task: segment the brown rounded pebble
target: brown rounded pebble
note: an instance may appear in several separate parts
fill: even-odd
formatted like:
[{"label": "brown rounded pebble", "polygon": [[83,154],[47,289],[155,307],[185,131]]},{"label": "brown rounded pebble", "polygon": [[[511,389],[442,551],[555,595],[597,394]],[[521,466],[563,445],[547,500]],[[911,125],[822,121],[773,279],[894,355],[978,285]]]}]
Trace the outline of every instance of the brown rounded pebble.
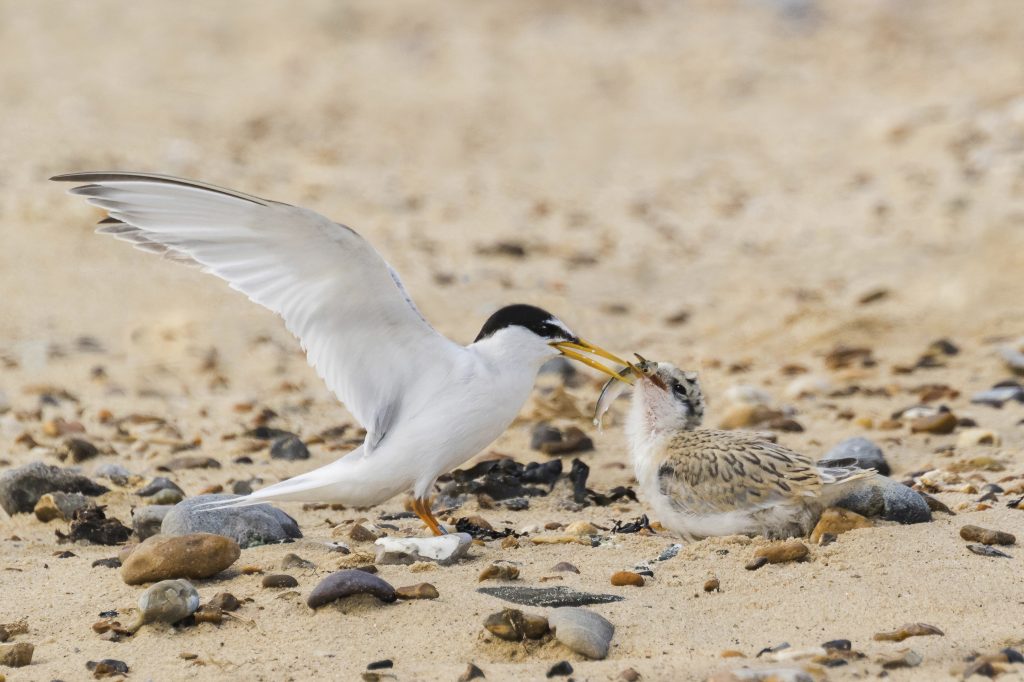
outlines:
[{"label": "brown rounded pebble", "polygon": [[744,568],[750,571],[757,570],[764,566],[768,563],[768,558],[761,556],[763,557],[757,557],[751,560],[745,564]]},{"label": "brown rounded pebble", "polygon": [[944,635],[943,631],[935,626],[918,622],[905,624],[896,630],[889,632],[876,633],[872,638],[876,641],[888,641],[901,642],[910,637],[919,636]]},{"label": "brown rounded pebble", "polygon": [[797,540],[788,540],[790,541],[775,542],[759,548],[755,552],[755,558],[762,558],[766,559],[768,563],[776,564],[802,560],[808,556],[809,550],[803,543]]},{"label": "brown rounded pebble", "polygon": [[483,569],[478,576],[478,582],[490,579],[507,580],[514,580],[518,578],[519,574],[519,568],[508,564],[491,564]]},{"label": "brown rounded pebble", "polygon": [[915,433],[927,433],[943,435],[952,433],[955,429],[958,423],[956,416],[950,412],[943,412],[933,416],[916,419],[911,422],[911,430]]},{"label": "brown rounded pebble", "polygon": [[645,583],[644,577],[637,573],[629,571],[619,571],[611,576],[611,584],[615,586],[631,586],[642,587]]},{"label": "brown rounded pebble", "polygon": [[501,549],[514,549],[520,547],[520,543],[518,539],[510,535],[502,539],[501,544]]},{"label": "brown rounded pebble", "polygon": [[848,531],[861,528],[867,528],[873,525],[871,521],[865,517],[849,510],[831,506],[823,511],[810,536],[810,541],[815,544],[819,544],[823,535],[830,534],[837,536]]},{"label": "brown rounded pebble", "polygon": [[123,560],[121,576],[125,583],[132,585],[177,578],[200,579],[211,577],[233,564],[240,557],[240,548],[234,540],[223,536],[204,533],[182,536],[152,536],[142,543]]},{"label": "brown rounded pebble", "polygon": [[406,600],[417,599],[435,599],[439,597],[439,593],[436,587],[429,583],[420,583],[415,585],[399,587],[396,590],[397,598]]},{"label": "brown rounded pebble", "polygon": [[1016,539],[1013,534],[1002,531],[987,529],[973,525],[965,525],[960,530],[960,537],[965,540],[973,542],[978,542],[987,545],[1015,545]]},{"label": "brown rounded pebble", "polygon": [[479,515],[473,515],[465,518],[466,521],[474,526],[487,530],[493,530],[493,527],[486,519]]},{"label": "brown rounded pebble", "polygon": [[508,641],[521,641],[525,639],[538,639],[544,636],[549,630],[547,618],[541,615],[527,614],[517,609],[505,609],[486,617],[484,627],[490,632],[501,639]]},{"label": "brown rounded pebble", "polygon": [[715,591],[720,591],[720,582],[717,577],[713,577],[705,582],[703,588],[704,592],[709,593]]},{"label": "brown rounded pebble", "polygon": [[307,603],[310,607],[315,609],[342,598],[359,594],[369,594],[386,603],[394,602],[397,598],[396,592],[390,584],[375,575],[355,569],[346,569],[328,575],[312,590],[307,599]]},{"label": "brown rounded pebble", "polygon": [[619,678],[625,682],[638,682],[642,677],[634,668],[628,668],[619,673]]},{"label": "brown rounded pebble", "polygon": [[15,668],[27,666],[31,663],[34,650],[34,645],[26,642],[19,642],[17,643],[0,645],[0,665]]},{"label": "brown rounded pebble", "polygon": [[219,609],[223,611],[233,612],[240,608],[241,604],[235,596],[227,592],[222,592],[214,595],[207,604],[208,607]]},{"label": "brown rounded pebble", "polygon": [[266,575],[261,582],[263,588],[293,588],[298,586],[298,581],[292,576],[285,574],[272,574],[270,575]]},{"label": "brown rounded pebble", "polygon": [[382,534],[365,526],[361,523],[357,523],[349,530],[348,537],[355,542],[373,542],[380,538]]}]

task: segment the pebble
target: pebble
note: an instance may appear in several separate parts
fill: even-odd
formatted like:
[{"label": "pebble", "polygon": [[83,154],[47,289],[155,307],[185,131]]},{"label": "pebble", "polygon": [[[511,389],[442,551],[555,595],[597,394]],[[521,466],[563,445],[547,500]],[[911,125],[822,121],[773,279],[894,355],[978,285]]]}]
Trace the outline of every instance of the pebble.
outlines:
[{"label": "pebble", "polygon": [[1018,375],[1024,374],[1024,353],[1021,348],[1024,343],[1024,339],[1020,339],[1013,344],[1000,348],[1000,355],[1008,368]]},{"label": "pebble", "polygon": [[768,564],[768,559],[765,557],[756,557],[747,562],[744,566],[745,570],[752,571],[757,570]]},{"label": "pebble", "polygon": [[199,607],[200,599],[197,591],[188,580],[164,580],[156,583],[145,590],[140,597],[138,603],[140,612],[137,621],[128,629],[132,632],[136,632],[143,624],[158,622],[173,624],[187,617],[196,611]]},{"label": "pebble", "polygon": [[539,607],[583,606],[594,604],[601,604],[622,601],[623,597],[617,595],[580,592],[564,586],[551,587],[547,588],[512,586],[478,587],[477,592],[498,598],[516,604]]},{"label": "pebble", "polygon": [[555,608],[548,617],[549,626],[557,640],[575,652],[592,659],[601,660],[607,656],[611,640],[615,631],[614,625],[602,616],[592,611],[574,607]]},{"label": "pebble", "polygon": [[153,479],[145,486],[136,491],[136,495],[143,497],[150,497],[163,490],[170,490],[179,494],[182,500],[186,496],[184,492],[178,485],[168,478],[160,476]]},{"label": "pebble", "polygon": [[821,538],[826,534],[837,536],[851,530],[872,527],[873,523],[863,516],[847,509],[831,507],[823,511],[810,536],[810,541],[815,544],[821,544]]},{"label": "pebble", "polygon": [[109,462],[111,463],[105,463],[96,468],[94,472],[94,476],[110,480],[116,484],[122,486],[126,485],[133,474],[127,468],[120,464]]},{"label": "pebble", "polygon": [[110,491],[109,489],[74,471],[37,462],[9,470],[0,475],[0,507],[9,514],[32,512],[36,504],[44,494],[56,492],[79,493],[90,496],[98,496]]},{"label": "pebble", "polygon": [[483,569],[478,576],[478,582],[491,579],[504,580],[516,580],[519,576],[519,569],[515,566],[504,563],[492,563]]},{"label": "pebble", "polygon": [[289,569],[294,568],[308,570],[316,569],[316,565],[312,562],[304,559],[294,553],[288,553],[282,558],[281,565],[281,569]]},{"label": "pebble", "polygon": [[861,437],[853,437],[840,442],[826,453],[817,464],[824,467],[849,465],[848,460],[853,460],[853,464],[862,469],[873,469],[884,476],[888,476],[890,472],[890,467],[880,447],[869,439]]},{"label": "pebble", "polygon": [[573,666],[567,661],[562,661],[553,665],[546,673],[546,678],[568,676],[573,673]]},{"label": "pebble", "polygon": [[592,523],[585,521],[577,521],[568,525],[564,530],[565,533],[569,535],[585,535],[590,536],[599,534],[599,529]]},{"label": "pebble", "polygon": [[683,546],[681,543],[674,543],[661,552],[657,559],[659,561],[665,561],[673,558],[678,555]]},{"label": "pebble", "polygon": [[629,586],[642,587],[645,583],[644,577],[637,573],[629,571],[618,571],[612,575],[610,581],[613,586]]},{"label": "pebble", "polygon": [[1006,385],[996,387],[976,393],[971,398],[971,403],[989,405],[1000,409],[1004,403],[1014,400],[1020,402],[1024,402],[1024,388],[1019,385]]},{"label": "pebble", "polygon": [[551,571],[558,572],[570,572],[578,574],[580,573],[580,570],[574,565],[568,562],[559,562],[550,569]]},{"label": "pebble", "polygon": [[121,560],[115,556],[110,558],[105,558],[96,560],[92,562],[91,567],[120,568],[122,564]]},{"label": "pebble", "polygon": [[386,603],[394,602],[398,598],[395,589],[387,582],[375,575],[356,569],[346,569],[328,575],[311,591],[307,599],[307,603],[310,608],[316,609],[334,601],[358,594],[369,594]]},{"label": "pebble", "polygon": [[156,492],[150,497],[146,499],[146,504],[156,506],[173,506],[181,502],[186,497],[181,493],[171,489],[164,489]]},{"label": "pebble", "polygon": [[834,506],[844,508],[869,518],[879,517],[884,520],[907,524],[927,522],[931,520],[931,510],[926,500],[919,494],[909,487],[891,479],[883,477],[877,477],[860,485],[852,488],[840,499],[834,502]]},{"label": "pebble", "polygon": [[75,512],[85,509],[91,504],[89,498],[79,493],[54,492],[46,494],[40,497],[33,510],[37,519],[43,522],[48,522],[55,519],[69,521],[73,518]]},{"label": "pebble", "polygon": [[760,558],[766,559],[768,563],[775,564],[796,561],[802,561],[808,556],[809,552],[808,547],[798,540],[790,540],[786,541],[776,542],[760,547],[755,550],[755,559]]},{"label": "pebble", "polygon": [[955,415],[950,412],[941,412],[933,416],[922,417],[912,420],[910,425],[912,433],[927,433],[943,435],[952,433],[956,428],[958,421]]},{"label": "pebble", "polygon": [[401,538],[387,537],[376,540],[376,553],[375,564],[410,564],[420,561],[430,561],[443,565],[448,565],[466,556],[473,538],[467,533],[453,533],[448,535],[426,538]]},{"label": "pebble", "polygon": [[307,447],[297,435],[291,434],[279,436],[272,441],[270,452],[270,458],[291,461],[310,459],[310,453]]},{"label": "pebble", "polygon": [[72,437],[65,440],[57,450],[57,457],[63,461],[70,460],[71,463],[79,463],[97,456],[99,453],[99,449],[89,441],[81,438]]},{"label": "pebble", "polygon": [[484,628],[499,638],[508,641],[522,641],[526,639],[540,639],[549,632],[549,623],[547,618],[540,615],[526,614],[517,609],[505,609],[487,617],[484,622]]},{"label": "pebble", "polygon": [[469,682],[475,679],[483,679],[486,677],[483,671],[479,667],[472,663],[468,663],[466,669],[459,678],[457,682]]},{"label": "pebble", "polygon": [[128,584],[139,584],[175,578],[204,579],[212,576],[227,568],[240,557],[240,546],[233,540],[224,536],[205,533],[199,533],[181,536],[158,535],[148,538],[136,547],[126,558],[122,559],[121,578]]},{"label": "pebble", "polygon": [[232,538],[242,549],[267,544],[272,544],[303,537],[294,519],[284,512],[268,504],[262,504],[239,508],[217,509],[196,509],[201,505],[211,502],[235,499],[235,495],[225,494],[202,495],[187,499],[174,506],[164,519],[161,532],[166,535],[186,535],[196,533],[210,533]]},{"label": "pebble", "polygon": [[217,609],[223,611],[232,612],[238,610],[241,604],[237,598],[232,594],[227,592],[220,592],[210,599],[206,606],[210,608]]},{"label": "pebble", "polygon": [[207,469],[212,468],[217,469],[221,468],[221,464],[215,459],[211,457],[195,456],[183,456],[171,460],[167,463],[159,467],[158,470],[165,471],[171,471],[201,469]]},{"label": "pebble", "polygon": [[298,587],[298,582],[293,576],[286,574],[272,574],[264,576],[261,582],[262,588],[293,588]]},{"label": "pebble", "polygon": [[632,668],[627,668],[620,672],[618,680],[619,679],[625,682],[637,682],[642,679],[642,677],[639,672]]},{"label": "pebble", "polygon": [[94,678],[99,679],[116,675],[122,675],[126,676],[129,672],[129,667],[125,662],[114,659],[103,659],[100,661],[87,661],[86,668],[93,673]]},{"label": "pebble", "polygon": [[717,576],[709,579],[704,583],[703,587],[703,591],[707,593],[720,591],[720,582]]},{"label": "pebble", "polygon": [[27,666],[31,663],[34,651],[34,645],[26,642],[20,642],[11,644],[0,644],[0,666],[5,666],[15,668]]},{"label": "pebble", "polygon": [[371,528],[361,523],[355,523],[351,528],[347,534],[349,538],[355,542],[373,542],[380,538],[385,533],[375,528]]},{"label": "pebble", "polygon": [[151,505],[149,506],[139,507],[132,510],[132,525],[135,532],[141,541],[160,533],[163,521],[168,512],[172,509],[172,505]]},{"label": "pebble", "polygon": [[1014,545],[1016,541],[1015,535],[1002,531],[987,529],[973,525],[965,525],[960,530],[960,537],[965,540],[975,542],[979,542],[986,545]]},{"label": "pebble", "polygon": [[917,667],[922,663],[923,659],[921,655],[911,650],[907,649],[901,651],[894,655],[887,655],[879,657],[877,661],[883,669],[888,670]]},{"label": "pebble", "polygon": [[957,437],[956,447],[961,448],[965,448],[982,445],[997,446],[1001,445],[1001,438],[997,433],[991,430],[982,428],[969,428],[962,431]]},{"label": "pebble", "polygon": [[530,448],[539,451],[546,443],[559,443],[562,439],[562,434],[560,430],[546,422],[539,422],[532,428],[531,435]]},{"label": "pebble", "polygon": [[104,511],[105,507],[90,506],[75,513],[71,522],[69,532],[66,536],[58,530],[56,534],[60,542],[73,541],[85,541],[91,543],[105,545],[117,545],[126,542],[131,534],[131,530],[125,526],[117,518],[107,518]]},{"label": "pebble", "polygon": [[982,544],[970,544],[965,547],[973,553],[983,556],[994,558],[1012,558],[1011,556],[990,546]]},{"label": "pebble", "polygon": [[565,455],[591,451],[595,448],[592,439],[577,427],[571,426],[562,431],[558,431],[558,440],[546,440],[540,444],[539,450],[548,455]]},{"label": "pebble", "polygon": [[439,593],[436,587],[429,583],[420,583],[413,585],[395,588],[398,599],[408,600],[421,599],[435,599],[439,597]]},{"label": "pebble", "polygon": [[893,631],[876,633],[872,638],[876,641],[888,641],[901,642],[910,637],[921,636],[944,636],[944,634],[938,627],[925,623],[917,622],[905,624]]}]

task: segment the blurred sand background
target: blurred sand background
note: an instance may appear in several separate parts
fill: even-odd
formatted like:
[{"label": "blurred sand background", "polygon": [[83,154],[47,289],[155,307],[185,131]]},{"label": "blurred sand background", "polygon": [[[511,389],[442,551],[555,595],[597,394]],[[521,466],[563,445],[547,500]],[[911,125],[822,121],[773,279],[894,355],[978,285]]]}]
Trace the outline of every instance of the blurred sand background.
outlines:
[{"label": "blurred sand background", "polygon": [[[546,306],[595,342],[623,353],[634,350],[701,370],[715,422],[716,397],[733,384],[755,384],[795,410],[806,432],[781,435],[781,442],[817,455],[845,436],[864,434],[882,443],[899,475],[940,464],[936,450],[956,439],[873,431],[836,416],[835,401],[787,397],[780,367],[797,362],[832,381],[905,387],[946,382],[964,394],[948,404],[1001,434],[1004,475],[1024,469],[1019,404],[996,411],[967,404],[967,396],[1007,376],[995,348],[1024,332],[1024,13],[1018,1],[693,0],[684,2],[62,2],[0,2],[0,306],[0,401],[16,411],[38,407],[32,384],[58,384],[81,400],[65,410],[102,442],[97,411],[161,413],[226,468],[181,474],[188,492],[239,476],[219,436],[242,429],[241,403],[254,402],[284,414],[282,426],[306,435],[346,420],[278,320],[213,279],[91,234],[99,214],[45,179],[56,172],[103,169],[143,170],[191,177],[317,210],[362,232],[398,270],[423,313],[444,333],[468,343],[491,311],[516,300]],[[601,610],[619,627],[609,660],[577,663],[577,679],[612,679],[630,665],[650,679],[698,679],[729,664],[717,656],[724,649],[755,651],[783,640],[802,647],[845,636],[871,655],[894,649],[869,642],[871,633],[919,619],[942,627],[948,636],[912,642],[926,663],[893,679],[944,679],[971,650],[992,650],[1020,640],[1021,557],[1005,563],[965,554],[955,529],[966,519],[940,516],[932,525],[855,532],[806,564],[750,574],[715,553],[716,541],[689,548],[650,585]],[[395,657],[398,679],[455,679],[471,659],[495,679],[536,679],[567,653],[554,643],[534,652],[479,640],[480,621],[503,605],[473,592],[478,564],[428,574],[443,599],[312,615],[301,604],[272,600],[251,577],[237,576],[226,587],[258,598],[257,627],[146,633],[118,645],[99,641],[89,628],[99,611],[133,604],[137,591],[89,561],[112,553],[101,547],[73,548],[83,559],[55,561],[52,528],[19,516],[0,539],[0,585],[0,622],[28,617],[38,651],[34,666],[6,672],[9,680],[84,679],[86,659],[126,659],[138,679],[355,679],[369,660]],[[629,536],[613,549],[534,548],[514,557],[533,578],[564,558],[584,568],[574,585],[602,592],[610,572],[658,554],[669,539]],[[587,458],[599,486],[629,484],[624,440],[613,420]],[[585,518],[604,524],[641,513],[641,505],[559,512],[553,500],[507,518],[511,525]],[[839,344],[871,346],[879,364],[854,376],[827,375],[821,357]],[[892,374],[942,336],[962,350],[946,368],[907,376]],[[916,400],[905,393],[889,399],[851,398],[840,405],[876,422]],[[327,565],[332,559],[301,543],[296,547],[249,550],[242,560],[271,567],[289,550]],[[39,458],[13,441],[32,424],[0,430],[0,459],[17,466]],[[966,521],[1021,533],[1024,516],[1001,505]],[[312,463],[269,463],[258,471],[270,483],[338,456],[315,448]],[[311,541],[331,539],[324,513],[290,508]],[[104,457],[147,477],[167,451]],[[504,436],[494,448],[529,462],[528,423]],[[694,594],[712,571],[729,586],[717,600]],[[834,680],[879,672],[871,661],[827,673]],[[198,669],[177,656],[188,649],[217,662]],[[220,381],[198,371],[215,347]],[[78,352],[76,338],[97,338],[104,354]],[[133,497],[111,499],[111,511],[126,521]],[[393,585],[419,581],[391,566]],[[591,385],[575,391],[583,404],[597,396]],[[501,245],[521,247],[524,257],[501,254]],[[972,498],[948,494],[947,505]]]}]

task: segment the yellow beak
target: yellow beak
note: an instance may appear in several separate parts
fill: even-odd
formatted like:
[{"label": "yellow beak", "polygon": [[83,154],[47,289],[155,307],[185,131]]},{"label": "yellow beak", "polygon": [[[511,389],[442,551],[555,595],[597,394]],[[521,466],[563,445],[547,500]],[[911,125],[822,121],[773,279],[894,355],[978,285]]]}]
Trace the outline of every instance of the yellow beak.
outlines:
[{"label": "yellow beak", "polygon": [[557,349],[565,356],[585,364],[627,384],[631,385],[635,382],[632,377],[620,373],[583,353],[607,359],[621,365],[625,365],[635,370],[632,364],[599,347],[579,338],[578,343],[566,341],[560,342],[551,342],[551,346]]}]

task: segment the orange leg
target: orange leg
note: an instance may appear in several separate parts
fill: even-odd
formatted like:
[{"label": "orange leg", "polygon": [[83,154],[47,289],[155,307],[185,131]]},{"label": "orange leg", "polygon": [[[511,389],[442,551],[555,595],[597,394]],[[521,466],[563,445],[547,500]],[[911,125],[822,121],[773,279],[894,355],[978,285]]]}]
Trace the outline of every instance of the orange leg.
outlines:
[{"label": "orange leg", "polygon": [[432,513],[429,502],[426,500],[414,499],[412,505],[414,513],[425,523],[435,536],[446,535],[446,531],[442,528]]}]

